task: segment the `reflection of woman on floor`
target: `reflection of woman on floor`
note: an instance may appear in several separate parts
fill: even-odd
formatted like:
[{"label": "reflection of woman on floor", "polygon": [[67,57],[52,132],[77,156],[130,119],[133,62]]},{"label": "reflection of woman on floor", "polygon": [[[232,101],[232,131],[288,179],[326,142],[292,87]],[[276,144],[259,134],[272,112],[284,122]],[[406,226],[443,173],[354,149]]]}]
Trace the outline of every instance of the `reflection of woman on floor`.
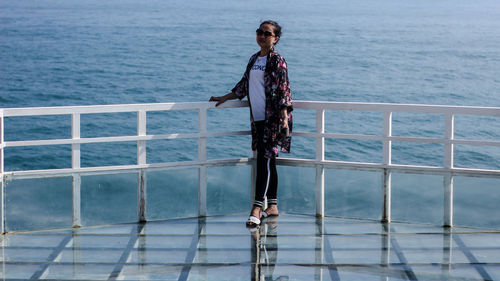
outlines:
[{"label": "reflection of woman on floor", "polygon": [[[256,31],[256,41],[260,47],[260,51],[251,56],[243,77],[228,95],[216,97],[211,97],[209,101],[217,101],[216,107],[228,100],[237,98],[241,99],[247,96],[250,104],[250,113],[252,137],[252,149],[257,151],[257,173],[255,197],[252,210],[246,224],[250,227],[260,225],[262,217],[278,215],[277,200],[277,194],[278,178],[275,159],[278,154],[278,144],[283,152],[289,152],[291,139],[289,133],[292,129],[292,102],[288,76],[288,69],[284,58],[276,52],[274,48],[281,36],[281,26],[273,21],[263,21]],[[269,207],[262,213],[266,197]]]},{"label": "reflection of woman on floor", "polygon": [[262,234],[260,234],[260,230],[254,231],[252,237],[252,261],[255,262],[255,267],[252,273],[252,281],[289,281],[289,276],[280,276],[275,279],[273,279],[274,268],[277,261],[278,249],[277,219],[278,218],[270,218],[264,221],[264,225],[262,230]]}]

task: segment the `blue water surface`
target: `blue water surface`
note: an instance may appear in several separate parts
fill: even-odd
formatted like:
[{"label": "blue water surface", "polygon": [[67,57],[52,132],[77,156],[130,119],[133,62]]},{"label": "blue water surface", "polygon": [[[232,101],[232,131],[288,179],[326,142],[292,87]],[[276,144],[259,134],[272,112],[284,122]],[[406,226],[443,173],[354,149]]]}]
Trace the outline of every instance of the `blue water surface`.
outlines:
[{"label": "blue water surface", "polygon": [[294,99],[345,101],[500,106],[500,68],[500,5],[493,0],[467,1],[336,1],[324,0],[302,1],[200,1],[152,0],[144,2],[113,0],[109,1],[5,0],[0,3],[0,101],[2,107],[189,101],[205,101],[212,95],[222,94],[231,89],[241,76],[249,56],[258,49],[255,40],[254,30],[261,20],[272,18],[284,25],[283,35],[276,49],[288,60]]},{"label": "blue water surface", "polygon": [[[208,101],[209,96],[226,94],[242,76],[249,57],[259,49],[255,41],[255,31],[261,20],[274,19],[283,25],[283,34],[276,49],[288,62],[293,98],[297,100],[463,105],[472,106],[500,106],[500,6],[496,0],[399,1],[329,0],[296,1],[156,0],[143,1],[121,0],[97,1],[29,0],[2,0],[0,4],[0,108],[17,107],[139,103]],[[71,133],[69,116],[45,116],[34,118],[6,118],[5,123],[5,140],[69,138]],[[5,152],[5,170],[15,170],[71,167],[71,146],[48,146],[39,148],[7,148]],[[326,112],[326,132],[381,134],[381,117],[378,113]],[[381,143],[374,141],[327,140],[325,151],[328,160],[381,162]],[[135,142],[114,145],[82,144],[82,167],[135,163]],[[135,114],[122,114],[111,118],[105,115],[82,116],[82,137],[116,136],[136,133]],[[444,125],[443,116],[394,114],[394,135],[442,138]],[[393,143],[393,163],[443,166],[443,145]],[[148,161],[152,163],[193,160],[197,157],[197,141],[160,141],[148,143]],[[456,137],[489,140],[500,140],[499,117],[456,116]],[[196,132],[197,112],[183,113],[172,112],[148,114],[148,133]],[[455,163],[457,167],[500,168],[500,149],[496,147],[472,147],[456,145]],[[208,112],[210,131],[248,130],[248,109],[231,109],[224,113],[213,111]],[[248,138],[238,137],[208,141],[209,158],[246,157],[250,155]],[[291,157],[315,158],[314,139],[296,137],[293,144]],[[297,131],[314,131],[315,113],[297,109],[295,123]],[[348,214],[348,209],[336,209],[333,213]]]}]

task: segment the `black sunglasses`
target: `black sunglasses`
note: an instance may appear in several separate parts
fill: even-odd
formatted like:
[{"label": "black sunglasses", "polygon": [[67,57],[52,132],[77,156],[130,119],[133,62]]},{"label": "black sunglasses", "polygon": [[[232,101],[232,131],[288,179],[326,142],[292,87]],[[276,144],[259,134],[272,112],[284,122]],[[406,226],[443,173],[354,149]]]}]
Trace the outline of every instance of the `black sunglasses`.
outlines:
[{"label": "black sunglasses", "polygon": [[271,33],[272,32],[267,31],[263,31],[263,30],[259,28],[259,29],[256,30],[256,34],[260,36],[260,35],[264,35],[266,37],[274,37],[276,36]]}]

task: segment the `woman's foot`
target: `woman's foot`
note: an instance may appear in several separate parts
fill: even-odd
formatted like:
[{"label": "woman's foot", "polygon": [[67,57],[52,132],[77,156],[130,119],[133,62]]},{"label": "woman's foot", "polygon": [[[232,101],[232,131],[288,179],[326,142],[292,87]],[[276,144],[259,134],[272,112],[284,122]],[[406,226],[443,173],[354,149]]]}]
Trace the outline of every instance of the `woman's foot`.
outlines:
[{"label": "woman's foot", "polygon": [[269,205],[269,207],[263,212],[262,213],[262,217],[264,218],[272,216],[278,216],[279,214],[277,206],[277,205],[272,204],[274,205]]},{"label": "woman's foot", "polygon": [[260,207],[258,207],[254,206],[246,223],[246,226],[249,227],[255,227],[259,225],[260,225],[261,221],[262,212]]}]

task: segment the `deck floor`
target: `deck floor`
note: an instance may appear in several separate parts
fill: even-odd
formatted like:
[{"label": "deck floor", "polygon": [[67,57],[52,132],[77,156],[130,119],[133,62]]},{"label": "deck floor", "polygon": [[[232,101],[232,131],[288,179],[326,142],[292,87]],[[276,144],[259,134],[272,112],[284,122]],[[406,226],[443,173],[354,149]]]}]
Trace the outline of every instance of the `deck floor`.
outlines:
[{"label": "deck floor", "polygon": [[127,224],[6,234],[2,239],[0,277],[11,280],[41,279],[64,280],[274,280],[357,280],[500,280],[500,231],[465,228],[447,229],[435,226],[399,223],[383,224],[373,221],[330,218],[318,219],[312,216],[284,214],[277,218],[267,219],[257,231],[251,231],[244,226],[245,215],[218,216],[203,218],[177,219],[136,224]]}]

